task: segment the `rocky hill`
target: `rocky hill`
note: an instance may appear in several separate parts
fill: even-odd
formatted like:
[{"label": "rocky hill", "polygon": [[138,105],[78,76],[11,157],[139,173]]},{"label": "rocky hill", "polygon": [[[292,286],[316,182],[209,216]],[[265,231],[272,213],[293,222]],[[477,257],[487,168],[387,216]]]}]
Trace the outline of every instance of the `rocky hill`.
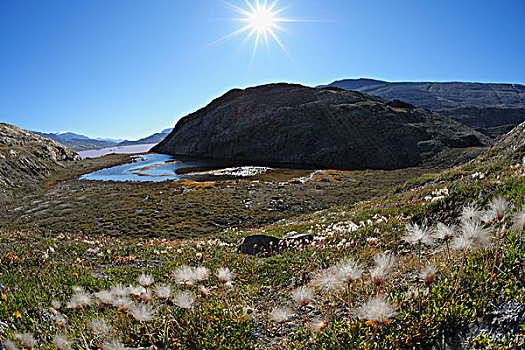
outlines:
[{"label": "rocky hill", "polygon": [[494,84],[451,82],[444,83],[422,82],[398,82],[394,83],[369,79],[349,79],[332,82],[329,86],[358,91],[390,100],[397,99],[410,103],[418,107],[437,111],[480,131],[494,138],[500,137],[525,120],[525,86],[518,84]]},{"label": "rocky hill", "polygon": [[44,179],[52,174],[57,168],[62,167],[65,162],[75,161],[80,159],[79,155],[73,151],[54,141],[21,129],[15,126],[4,123],[0,123],[0,186],[1,190],[32,187],[41,183]]},{"label": "rocky hill", "polygon": [[387,101],[381,98],[335,88],[310,88],[299,85],[273,84],[241,90],[236,89],[215,100],[204,108],[180,120],[168,137],[151,150],[155,152],[181,156],[217,159],[263,165],[283,165],[343,169],[393,169],[415,166],[447,149],[482,146],[489,142],[484,136],[470,128],[440,114],[418,108],[400,101]]}]

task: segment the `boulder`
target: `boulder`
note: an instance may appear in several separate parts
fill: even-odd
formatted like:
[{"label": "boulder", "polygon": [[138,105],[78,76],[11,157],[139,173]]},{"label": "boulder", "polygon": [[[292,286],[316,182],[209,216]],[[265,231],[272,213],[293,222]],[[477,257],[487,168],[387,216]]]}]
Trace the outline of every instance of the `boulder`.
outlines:
[{"label": "boulder", "polygon": [[237,252],[249,255],[255,255],[270,256],[275,254],[279,252],[279,245],[281,240],[276,237],[265,235],[251,235],[249,236],[243,237],[238,247]]}]

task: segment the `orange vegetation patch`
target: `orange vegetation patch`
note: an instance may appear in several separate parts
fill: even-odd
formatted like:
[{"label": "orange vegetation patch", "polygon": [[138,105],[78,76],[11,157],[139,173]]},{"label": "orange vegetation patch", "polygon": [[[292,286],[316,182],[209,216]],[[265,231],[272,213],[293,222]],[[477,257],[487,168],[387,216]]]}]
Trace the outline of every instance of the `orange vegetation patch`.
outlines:
[{"label": "orange vegetation patch", "polygon": [[214,182],[197,182],[185,180],[181,181],[180,181],[177,183],[187,188],[192,188],[194,189],[199,188],[212,187],[216,185],[216,183]]},{"label": "orange vegetation patch", "polygon": [[334,170],[323,170],[323,171],[316,174],[311,180],[312,181],[320,181],[324,179],[325,179],[331,182],[340,182],[342,181],[336,179],[336,178],[345,174],[349,174],[351,171]]}]

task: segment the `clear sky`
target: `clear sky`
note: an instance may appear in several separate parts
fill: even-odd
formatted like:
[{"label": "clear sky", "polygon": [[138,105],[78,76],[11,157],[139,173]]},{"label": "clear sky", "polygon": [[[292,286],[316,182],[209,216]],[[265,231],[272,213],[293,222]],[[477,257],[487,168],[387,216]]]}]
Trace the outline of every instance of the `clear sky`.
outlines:
[{"label": "clear sky", "polygon": [[[285,9],[278,16],[309,21],[280,23],[285,32],[275,31],[288,53],[283,51],[274,40],[270,40],[268,49],[262,44],[253,56],[254,37],[245,42],[245,34],[221,43],[216,41],[246,24],[232,19],[243,17],[221,0],[0,0],[0,120],[28,129],[50,132],[71,131],[91,136],[135,139],[173,126],[179,118],[202,107],[229,90],[273,82],[291,82],[314,86],[329,83],[337,79],[366,77],[394,81],[468,81],[525,83],[525,0],[280,0],[276,7]],[[246,0],[229,0],[231,4],[247,9]]]}]

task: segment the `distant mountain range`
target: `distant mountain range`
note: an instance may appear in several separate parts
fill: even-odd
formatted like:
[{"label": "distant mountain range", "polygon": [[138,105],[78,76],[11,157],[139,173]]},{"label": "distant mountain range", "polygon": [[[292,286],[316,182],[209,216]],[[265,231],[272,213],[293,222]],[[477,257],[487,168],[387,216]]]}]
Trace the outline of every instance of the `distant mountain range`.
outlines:
[{"label": "distant mountain range", "polygon": [[396,99],[409,103],[417,107],[436,111],[465,124],[493,138],[498,138],[511,130],[525,120],[525,85],[515,84],[477,83],[455,82],[436,83],[432,82],[391,82],[369,79],[347,79],[334,82],[326,86],[336,87],[347,90],[357,91],[391,100]]},{"label": "distant mountain range", "polygon": [[70,132],[45,133],[36,131],[30,131],[33,133],[53,140],[75,151],[79,151],[92,150],[112,147],[117,146],[146,144],[159,143],[170,133],[172,129],[166,129],[158,133],[156,133],[147,137],[134,141],[120,139],[102,138],[98,138],[94,139],[87,136]]}]

